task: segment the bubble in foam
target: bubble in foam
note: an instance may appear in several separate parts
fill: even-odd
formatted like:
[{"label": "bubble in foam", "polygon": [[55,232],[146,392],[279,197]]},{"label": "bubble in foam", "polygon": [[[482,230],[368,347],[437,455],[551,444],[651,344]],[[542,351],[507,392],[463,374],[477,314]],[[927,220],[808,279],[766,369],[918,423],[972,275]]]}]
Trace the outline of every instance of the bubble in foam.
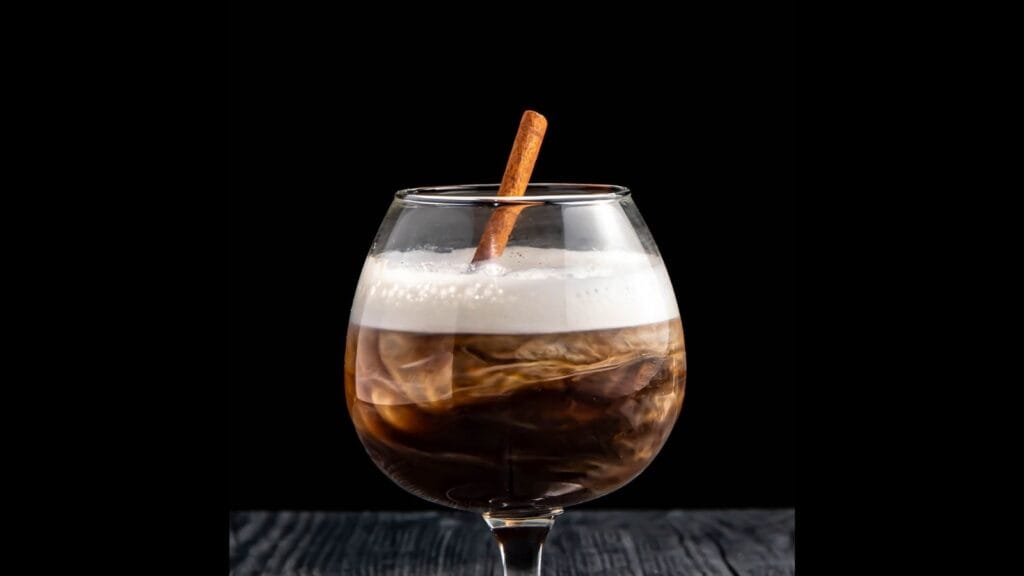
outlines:
[{"label": "bubble in foam", "polygon": [[507,249],[501,258],[470,265],[474,249],[468,248],[442,253],[424,250],[384,253],[369,257],[364,267],[357,290],[351,318],[353,323],[383,329],[435,333],[542,333],[593,330],[634,326],[668,320],[678,316],[678,310],[667,273],[660,259],[642,253],[577,251],[523,247]]},{"label": "bubble in foam", "polygon": [[467,269],[467,273],[477,273],[492,277],[502,276],[508,273],[508,269],[497,260],[493,259],[470,264]]}]

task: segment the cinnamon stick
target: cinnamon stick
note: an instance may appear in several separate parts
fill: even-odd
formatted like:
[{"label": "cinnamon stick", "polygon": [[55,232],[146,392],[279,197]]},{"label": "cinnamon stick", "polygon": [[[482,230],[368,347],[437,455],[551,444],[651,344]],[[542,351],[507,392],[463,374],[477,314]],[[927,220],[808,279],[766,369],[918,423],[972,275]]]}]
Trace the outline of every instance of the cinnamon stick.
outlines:
[{"label": "cinnamon stick", "polygon": [[[545,116],[528,109],[523,115],[505,170],[497,196],[522,196],[525,192],[538,156],[547,125]],[[504,250],[518,215],[528,205],[506,205],[497,208],[488,221],[472,260],[473,263],[500,257]]]}]

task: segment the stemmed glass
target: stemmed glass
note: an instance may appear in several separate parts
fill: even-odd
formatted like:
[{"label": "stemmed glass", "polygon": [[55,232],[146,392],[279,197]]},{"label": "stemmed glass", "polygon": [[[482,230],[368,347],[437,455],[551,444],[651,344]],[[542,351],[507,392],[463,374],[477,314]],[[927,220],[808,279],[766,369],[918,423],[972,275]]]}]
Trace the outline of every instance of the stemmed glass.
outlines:
[{"label": "stemmed glass", "polygon": [[[682,327],[671,283],[654,241],[627,188],[606,185],[531,184],[523,196],[498,196],[497,184],[410,189],[398,192],[373,242],[356,291],[346,342],[345,379],[348,410],[360,439],[376,465],[402,488],[429,501],[482,514],[499,543],[506,575],[539,574],[542,544],[556,516],[566,508],[607,494],[634,479],[659,452],[674,425],[684,397],[686,368]],[[490,218],[504,210],[516,220],[506,247],[498,257],[473,263],[474,252]]]}]

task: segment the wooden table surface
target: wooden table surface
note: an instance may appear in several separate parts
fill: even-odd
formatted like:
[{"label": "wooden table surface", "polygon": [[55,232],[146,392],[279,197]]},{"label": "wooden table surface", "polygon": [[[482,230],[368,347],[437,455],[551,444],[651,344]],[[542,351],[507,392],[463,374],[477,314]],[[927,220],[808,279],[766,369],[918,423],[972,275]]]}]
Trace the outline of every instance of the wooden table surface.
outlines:
[{"label": "wooden table surface", "polygon": [[[229,547],[231,576],[438,575],[501,575],[498,548],[482,519],[470,513],[432,512],[234,512],[230,519]],[[650,511],[604,511],[570,510],[557,519],[543,551],[544,576],[609,575],[794,575],[794,510]]]}]

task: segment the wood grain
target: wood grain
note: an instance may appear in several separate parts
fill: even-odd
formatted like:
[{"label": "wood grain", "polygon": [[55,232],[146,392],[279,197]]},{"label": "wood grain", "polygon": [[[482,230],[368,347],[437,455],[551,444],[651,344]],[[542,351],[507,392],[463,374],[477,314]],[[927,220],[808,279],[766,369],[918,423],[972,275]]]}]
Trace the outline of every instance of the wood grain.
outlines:
[{"label": "wood grain", "polygon": [[[522,117],[497,196],[520,196],[524,195],[534,168],[547,127],[547,121],[543,115],[528,109]],[[520,212],[527,206],[523,205],[511,205],[497,208],[489,220],[482,235],[473,258],[473,263],[501,256]]]},{"label": "wood grain", "polygon": [[[401,512],[234,512],[230,518],[229,545],[231,576],[440,575],[501,575],[497,546],[482,519],[468,512]],[[557,520],[545,546],[543,574],[561,576],[606,575],[624,576],[657,575],[759,576],[795,574],[793,510],[673,511],[569,511]]]}]

